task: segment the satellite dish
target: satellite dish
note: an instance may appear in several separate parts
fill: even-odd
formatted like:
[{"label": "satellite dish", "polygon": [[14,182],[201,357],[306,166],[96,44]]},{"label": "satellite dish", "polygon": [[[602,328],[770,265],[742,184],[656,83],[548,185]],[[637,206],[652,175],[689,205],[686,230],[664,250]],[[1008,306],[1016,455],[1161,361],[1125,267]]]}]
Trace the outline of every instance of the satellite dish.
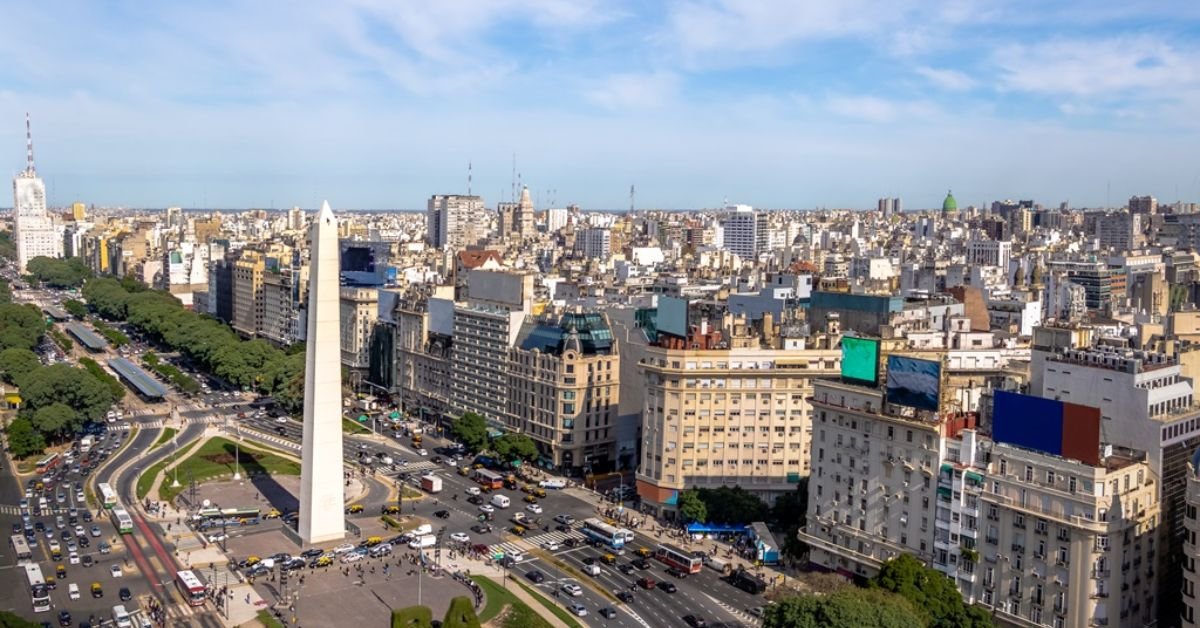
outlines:
[{"label": "satellite dish", "polygon": [[211,501],[208,499],[204,499],[202,502],[202,506],[206,508],[211,506]]}]

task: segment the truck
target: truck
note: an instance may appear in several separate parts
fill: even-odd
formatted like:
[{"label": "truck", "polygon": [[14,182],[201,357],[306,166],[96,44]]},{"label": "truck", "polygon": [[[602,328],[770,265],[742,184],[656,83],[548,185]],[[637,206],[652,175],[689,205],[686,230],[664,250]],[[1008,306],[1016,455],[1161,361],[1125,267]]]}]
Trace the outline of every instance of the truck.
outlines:
[{"label": "truck", "polygon": [[93,445],[94,443],[94,438],[91,434],[84,436],[81,440],[79,449],[80,453],[88,453]]},{"label": "truck", "polygon": [[510,499],[506,495],[497,494],[492,496],[491,501],[492,505],[498,508],[505,509],[510,507],[511,503]]},{"label": "truck", "polygon": [[704,564],[710,568],[715,570],[724,575],[729,575],[732,570],[732,565],[727,561],[715,556],[708,556],[704,558]]},{"label": "truck", "polygon": [[547,489],[561,489],[565,488],[566,484],[565,480],[544,480],[539,482],[539,487]]},{"label": "truck", "polygon": [[440,493],[443,489],[442,479],[435,475],[429,474],[420,477],[421,488],[427,492],[432,493]]}]

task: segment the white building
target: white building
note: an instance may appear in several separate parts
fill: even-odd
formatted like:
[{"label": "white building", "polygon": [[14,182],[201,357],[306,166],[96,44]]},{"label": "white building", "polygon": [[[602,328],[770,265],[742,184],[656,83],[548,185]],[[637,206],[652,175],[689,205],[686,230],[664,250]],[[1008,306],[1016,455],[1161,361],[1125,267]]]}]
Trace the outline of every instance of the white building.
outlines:
[{"label": "white building", "polygon": [[545,215],[545,224],[547,233],[554,233],[565,227],[569,218],[569,210],[565,208],[551,208],[546,210]]},{"label": "white building", "polygon": [[581,256],[591,259],[606,259],[611,256],[611,231],[606,228],[588,228],[580,231],[576,234],[575,249]]},{"label": "white building", "polygon": [[967,243],[966,256],[967,263],[971,265],[983,265],[1000,267],[1007,275],[1012,256],[1012,243],[1007,241],[986,240],[972,239]]},{"label": "white building", "polygon": [[62,257],[63,249],[63,234],[55,225],[47,210],[45,183],[36,173],[33,158],[33,152],[29,118],[27,114],[27,168],[15,176],[13,181],[14,215],[14,236],[19,272],[24,274],[29,260],[41,256],[56,258]]},{"label": "white building", "polygon": [[768,216],[764,213],[757,212],[751,207],[747,205],[734,205],[726,208],[729,213],[722,222],[723,237],[721,247],[737,255],[744,260],[752,260],[756,258],[757,254],[766,249],[768,241]]},{"label": "white building", "polygon": [[427,242],[431,247],[440,248],[449,247],[457,250],[477,242],[481,235],[482,215],[484,211],[483,199],[479,196],[457,195],[432,195],[428,201],[426,218]]}]

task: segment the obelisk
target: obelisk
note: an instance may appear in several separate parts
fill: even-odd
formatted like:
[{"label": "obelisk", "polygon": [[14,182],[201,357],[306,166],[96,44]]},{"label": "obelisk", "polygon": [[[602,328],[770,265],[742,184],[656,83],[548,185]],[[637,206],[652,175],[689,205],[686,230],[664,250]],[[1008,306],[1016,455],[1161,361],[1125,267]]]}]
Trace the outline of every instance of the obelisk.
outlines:
[{"label": "obelisk", "polygon": [[345,534],[342,444],[339,270],[339,250],[337,221],[326,201],[310,229],[311,238],[307,322],[307,332],[299,535],[306,545],[343,539]]}]

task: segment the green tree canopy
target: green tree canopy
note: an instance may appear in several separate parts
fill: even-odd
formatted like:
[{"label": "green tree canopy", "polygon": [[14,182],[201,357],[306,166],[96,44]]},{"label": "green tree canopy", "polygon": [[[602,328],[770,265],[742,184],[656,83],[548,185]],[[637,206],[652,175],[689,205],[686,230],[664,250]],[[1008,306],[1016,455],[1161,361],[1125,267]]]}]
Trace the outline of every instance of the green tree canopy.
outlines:
[{"label": "green tree canopy", "polygon": [[[27,381],[21,391],[25,404],[24,412],[33,413],[34,424],[44,435],[58,431],[43,428],[44,423],[39,423],[36,412],[48,406],[59,404],[64,405],[76,415],[69,422],[71,431],[77,430],[87,421],[100,422],[113,402],[112,393],[105,384],[98,380],[85,370],[65,364],[56,364],[39,369],[38,376]],[[59,418],[57,414],[48,417]]]},{"label": "green tree canopy", "polygon": [[777,499],[770,512],[770,518],[777,526],[785,530],[784,550],[789,556],[799,557],[807,553],[808,549],[805,543],[798,538],[797,533],[806,523],[808,495],[808,480],[806,476],[798,483],[795,491],[781,495]]},{"label": "green tree canopy", "polygon": [[474,412],[467,412],[452,423],[451,434],[472,453],[478,453],[487,447],[488,441],[488,430],[484,417]]},{"label": "green tree canopy", "polygon": [[9,348],[22,348],[32,350],[36,348],[41,341],[46,329],[46,324],[39,309],[31,304],[10,304],[0,305],[0,349]]},{"label": "green tree canopy", "polygon": [[23,379],[33,373],[42,366],[41,361],[35,353],[25,348],[8,348],[0,352],[0,378],[9,383],[20,386]]},{"label": "green tree canopy", "polygon": [[750,523],[756,521],[765,521],[768,511],[766,503],[752,493],[740,487],[720,487],[715,489],[699,489],[698,496],[707,507],[707,521],[721,523]]},{"label": "green tree canopy", "polygon": [[535,460],[538,455],[538,449],[536,443],[526,434],[506,433],[494,440],[491,447],[502,461],[507,462]]},{"label": "green tree canopy", "polygon": [[39,455],[44,452],[46,444],[42,434],[36,430],[28,419],[18,417],[11,421],[7,429],[8,443],[13,456],[19,458],[34,455]]},{"label": "green tree canopy", "polygon": [[451,601],[443,620],[442,625],[443,628],[480,628],[481,624],[475,612],[472,601],[468,598],[464,596],[455,596]]},{"label": "green tree canopy", "polygon": [[0,278],[0,304],[5,304],[12,303],[13,299],[13,296],[10,283],[6,280]]},{"label": "green tree canopy", "polygon": [[87,306],[81,301],[74,299],[68,299],[63,304],[64,310],[76,318],[83,319],[87,317]]},{"label": "green tree canopy", "polygon": [[982,616],[976,612],[969,612],[952,580],[940,572],[927,566],[911,554],[902,554],[885,563],[872,581],[872,585],[907,599],[921,614],[930,628],[949,628],[954,627],[981,628],[993,625],[985,612]]},{"label": "green tree canopy", "polygon": [[62,259],[58,259],[41,256],[30,259],[26,266],[28,273],[38,281],[55,288],[77,288],[83,285],[85,280],[91,276],[91,271],[86,267],[81,258],[74,257]]},{"label": "green tree canopy", "polygon": [[766,607],[763,619],[763,628],[924,628],[925,624],[920,615],[905,598],[878,590],[866,590],[848,586],[827,595],[805,595],[788,598]]},{"label": "green tree canopy", "polygon": [[431,628],[432,624],[432,613],[429,607],[425,606],[412,606],[404,608],[398,609],[392,611],[391,628]]},{"label": "green tree canopy", "polygon": [[109,373],[94,360],[87,357],[81,357],[79,360],[81,366],[91,375],[106,386],[110,392],[114,400],[118,401],[122,399],[127,391],[124,385],[114,376]]},{"label": "green tree canopy", "polygon": [[710,520],[706,504],[701,498],[699,492],[695,489],[681,491],[678,498],[678,507],[681,515],[685,522],[695,522],[704,523]]},{"label": "green tree canopy", "polygon": [[83,287],[82,294],[92,308],[102,317],[109,320],[123,320],[126,316],[129,294],[116,279],[108,278],[97,278],[89,281]]},{"label": "green tree canopy", "polygon": [[43,434],[59,436],[73,432],[81,427],[83,422],[78,414],[69,406],[60,402],[56,402],[37,409],[32,415],[32,425]]}]

